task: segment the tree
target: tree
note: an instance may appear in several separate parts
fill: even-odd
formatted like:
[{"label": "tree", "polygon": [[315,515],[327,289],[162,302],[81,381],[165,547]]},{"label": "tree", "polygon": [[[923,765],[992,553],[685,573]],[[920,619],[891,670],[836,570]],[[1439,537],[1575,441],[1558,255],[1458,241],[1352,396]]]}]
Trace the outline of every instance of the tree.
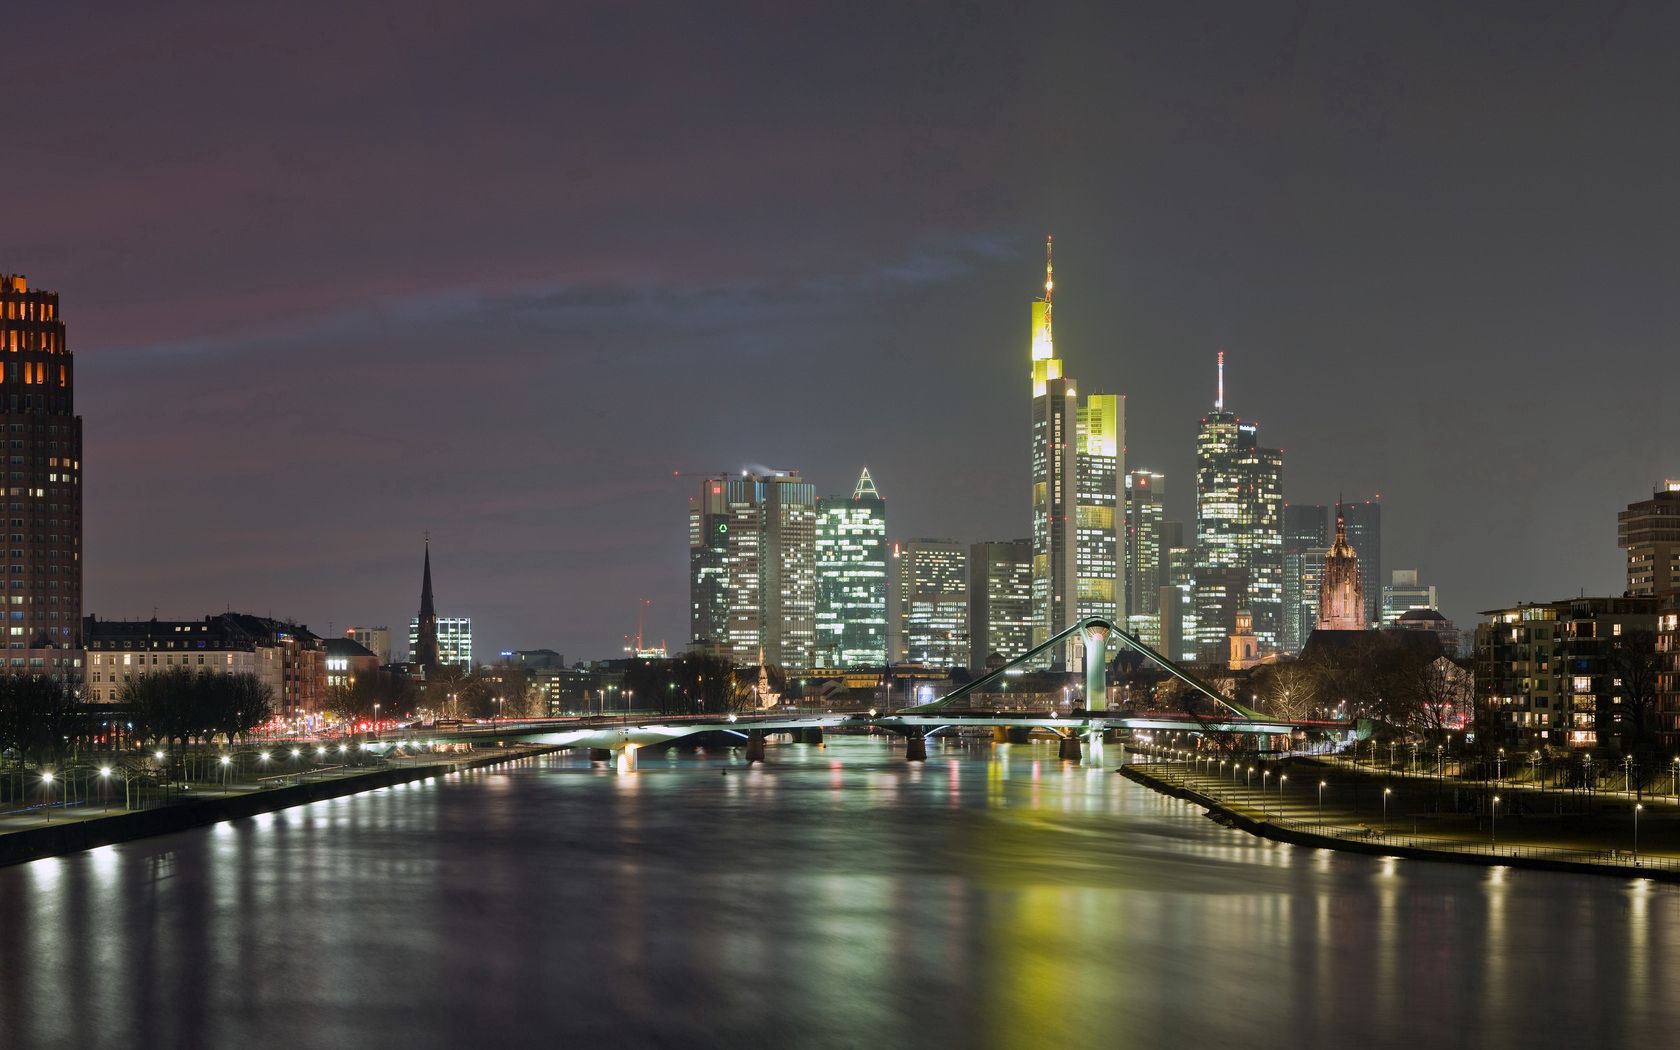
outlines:
[{"label": "tree", "polygon": [[1399,669],[1395,683],[1404,725],[1438,744],[1444,744],[1447,732],[1472,704],[1473,677],[1470,671],[1444,656],[1430,659],[1415,655]]},{"label": "tree", "polygon": [[1631,756],[1634,786],[1640,789],[1664,767],[1657,741],[1657,684],[1660,667],[1654,632],[1635,629],[1613,639],[1606,661],[1621,703],[1610,710],[1599,712],[1600,733],[1605,733],[1610,716],[1615,718],[1614,729],[1618,733],[1624,755]]},{"label": "tree", "polygon": [[1316,712],[1321,686],[1321,674],[1314,668],[1296,661],[1290,661],[1262,667],[1251,680],[1262,710],[1269,715],[1291,722],[1307,719]]}]

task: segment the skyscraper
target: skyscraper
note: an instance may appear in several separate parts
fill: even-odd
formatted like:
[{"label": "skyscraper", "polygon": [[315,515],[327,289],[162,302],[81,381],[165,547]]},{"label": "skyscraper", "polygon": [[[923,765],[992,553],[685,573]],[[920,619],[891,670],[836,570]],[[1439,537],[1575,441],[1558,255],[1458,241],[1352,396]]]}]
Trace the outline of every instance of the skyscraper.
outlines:
[{"label": "skyscraper", "polygon": [[1032,645],[1032,561],[1030,540],[974,543],[969,550],[968,609],[969,669],[977,674],[983,671],[990,655],[997,654],[1007,659],[1024,653]]},{"label": "skyscraper", "polygon": [[864,468],[850,496],[825,496],[818,501],[815,533],[818,606],[816,611],[817,665],[827,667],[883,666],[887,659],[887,602],[886,507],[868,470]]},{"label": "skyscraper", "polygon": [[11,582],[5,671],[12,674],[46,674],[58,677],[79,677],[83,664],[82,578],[82,420],[73,413],[74,372],[56,292],[30,289],[23,275],[0,275],[0,351],[4,351],[4,399],[0,403],[10,437]]},{"label": "skyscraper", "polygon": [[1381,512],[1380,495],[1364,500],[1342,505],[1342,512],[1346,522],[1348,542],[1358,557],[1363,595],[1365,624],[1379,623],[1382,578],[1381,571]]},{"label": "skyscraper", "polygon": [[[1070,626],[1080,615],[1100,615],[1114,620],[1123,616],[1125,587],[1121,497],[1124,472],[1124,400],[1117,394],[1094,394],[1081,405],[1075,381],[1064,375],[1053,341],[1053,257],[1047,240],[1045,295],[1032,303],[1031,345],[1033,407],[1032,418],[1032,521],[1034,645]],[[1077,662],[1082,650],[1074,643],[1066,650],[1069,666]]]},{"label": "skyscraper", "polygon": [[1214,411],[1202,418],[1197,444],[1197,507],[1196,578],[1197,648],[1200,660],[1224,660],[1228,654],[1228,637],[1236,627],[1236,612],[1244,608],[1253,614],[1253,627],[1261,653],[1277,650],[1282,640],[1282,451],[1259,446],[1257,427],[1225,409],[1223,393],[1223,351],[1219,352],[1219,379]]},{"label": "skyscraper", "polygon": [[939,667],[963,667],[968,659],[968,572],[966,547],[954,540],[914,539],[895,545],[898,582],[899,660]]},{"label": "skyscraper", "polygon": [[816,643],[815,489],[795,471],[761,474],[721,475],[702,479],[699,494],[689,500],[691,641],[747,666],[756,664],[761,645],[767,662],[801,670],[812,666]]},{"label": "skyscraper", "polygon": [[1096,616],[1124,625],[1126,594],[1125,580],[1124,485],[1124,398],[1116,394],[1093,393],[1085,396],[1079,407],[1076,458],[1076,618]]},{"label": "skyscraper", "polygon": [[1649,499],[1633,503],[1618,515],[1618,544],[1627,553],[1627,592],[1635,596],[1663,596],[1680,590],[1680,480],[1668,479]]},{"label": "skyscraper", "polygon": [[1163,530],[1167,562],[1166,579],[1160,591],[1162,597],[1160,620],[1161,644],[1158,651],[1172,659],[1189,661],[1197,658],[1198,619],[1195,601],[1195,549],[1182,543],[1184,536],[1183,523],[1169,522]]},{"label": "skyscraper", "polygon": [[1283,568],[1283,626],[1281,644],[1285,652],[1298,653],[1316,624],[1318,591],[1315,578],[1312,586],[1304,586],[1306,568],[1306,551],[1313,550],[1327,552],[1331,541],[1329,509],[1326,505],[1298,505],[1286,504],[1284,508]]},{"label": "skyscraper", "polygon": [[1133,470],[1126,474],[1125,562],[1127,574],[1125,625],[1152,647],[1160,644],[1160,590],[1164,579],[1163,538],[1165,486],[1164,475],[1148,470]]}]

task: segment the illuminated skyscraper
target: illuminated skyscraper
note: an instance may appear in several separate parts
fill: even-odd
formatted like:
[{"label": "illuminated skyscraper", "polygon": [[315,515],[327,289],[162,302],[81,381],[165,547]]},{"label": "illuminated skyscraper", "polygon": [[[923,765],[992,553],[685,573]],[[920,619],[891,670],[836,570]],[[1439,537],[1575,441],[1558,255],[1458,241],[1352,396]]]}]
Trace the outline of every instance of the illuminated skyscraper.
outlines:
[{"label": "illuminated skyscraper", "polygon": [[1236,629],[1236,612],[1245,609],[1252,613],[1254,631],[1262,654],[1279,649],[1283,611],[1282,451],[1259,446],[1256,424],[1243,423],[1223,406],[1223,354],[1221,350],[1215,411],[1202,418],[1197,444],[1196,605],[1199,659],[1223,661],[1229,654],[1228,636]]},{"label": "illuminated skyscraper", "polygon": [[1076,489],[1077,390],[1072,381],[1062,376],[1062,363],[1055,355],[1053,336],[1053,261],[1048,241],[1045,296],[1032,304],[1031,356],[1032,366],[1032,445],[1033,645],[1037,645],[1072,622],[1077,588],[1075,566],[1076,533],[1074,505]]},{"label": "illuminated skyscraper", "polygon": [[[1081,404],[1075,382],[1064,375],[1053,342],[1053,261],[1048,241],[1045,296],[1033,303],[1030,348],[1032,371],[1032,471],[1033,641],[1035,645],[1072,624],[1080,615],[1098,615],[1117,620],[1123,615],[1125,596],[1123,548],[1124,400],[1117,394],[1095,394]],[[1071,643],[1067,654],[1076,661],[1081,649]]]},{"label": "illuminated skyscraper", "polygon": [[1124,624],[1125,609],[1124,458],[1124,398],[1115,394],[1089,394],[1078,408],[1076,527],[1076,617],[1099,616],[1116,623]]},{"label": "illuminated skyscraper", "polygon": [[815,488],[793,471],[762,474],[721,475],[702,479],[699,495],[689,500],[691,642],[729,657],[740,666],[757,665],[760,645],[768,662],[793,670],[812,667],[816,641]]},{"label": "illuminated skyscraper", "polygon": [[1285,652],[1298,653],[1317,622],[1317,574],[1311,587],[1305,584],[1307,569],[1307,551],[1319,550],[1318,569],[1322,570],[1322,557],[1330,546],[1329,508],[1324,505],[1302,505],[1286,504],[1284,508],[1283,545],[1283,620],[1281,644]]},{"label": "illuminated skyscraper", "polygon": [[887,661],[887,564],[885,504],[866,467],[850,496],[829,496],[818,500],[815,536],[818,605],[816,615],[817,650],[816,665],[826,667],[879,667]]},{"label": "illuminated skyscraper", "polygon": [[1006,659],[1023,654],[1030,646],[1034,622],[1032,618],[1032,562],[1030,541],[1024,540],[974,543],[969,550],[968,610],[969,669],[976,674],[983,672],[989,659],[994,653]]},{"label": "illuminated skyscraper", "polygon": [[968,578],[966,546],[952,540],[916,539],[895,545],[894,554],[898,578],[899,660],[945,668],[965,666],[968,658]]},{"label": "illuminated skyscraper", "polygon": [[10,579],[7,651],[3,667],[6,673],[80,677],[83,664],[82,621],[82,420],[74,414],[74,372],[56,292],[30,289],[22,275],[0,275],[0,351],[6,352],[0,408],[10,435]]},{"label": "illuminated skyscraper", "polygon": [[1125,564],[1129,581],[1126,590],[1126,623],[1130,630],[1152,646],[1159,646],[1160,589],[1165,579],[1162,541],[1163,537],[1165,488],[1164,475],[1146,470],[1133,470],[1126,474]]}]

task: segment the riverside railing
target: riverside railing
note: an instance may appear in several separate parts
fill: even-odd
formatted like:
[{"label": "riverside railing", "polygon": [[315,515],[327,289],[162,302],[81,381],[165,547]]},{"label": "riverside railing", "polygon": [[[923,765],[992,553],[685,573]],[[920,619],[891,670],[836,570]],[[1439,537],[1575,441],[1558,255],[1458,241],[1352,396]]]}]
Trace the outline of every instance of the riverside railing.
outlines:
[{"label": "riverside railing", "polygon": [[1613,869],[1680,873],[1680,858],[1649,854],[1631,849],[1606,848],[1596,849],[1505,843],[1423,835],[1390,830],[1365,823],[1350,825],[1321,820],[1301,820],[1265,812],[1264,803],[1258,809],[1250,800],[1225,798],[1200,788],[1189,778],[1170,777],[1150,771],[1141,771],[1164,786],[1177,789],[1210,808],[1292,832],[1353,843],[1375,844],[1419,851],[1585,865]]}]

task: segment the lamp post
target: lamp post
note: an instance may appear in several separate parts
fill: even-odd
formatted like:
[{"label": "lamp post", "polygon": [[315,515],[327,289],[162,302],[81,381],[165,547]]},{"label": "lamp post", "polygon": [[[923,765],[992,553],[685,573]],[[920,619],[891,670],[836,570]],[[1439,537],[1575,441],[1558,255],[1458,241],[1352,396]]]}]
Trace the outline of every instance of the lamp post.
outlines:
[{"label": "lamp post", "polygon": [[1391,788],[1384,787],[1382,798],[1383,810],[1383,821],[1386,826],[1387,818],[1388,800],[1391,793]]},{"label": "lamp post", "polygon": [[1279,801],[1279,815],[1282,816],[1282,799],[1284,788],[1284,784],[1287,779],[1287,774],[1280,774],[1278,795]]},{"label": "lamp post", "polygon": [[1624,790],[1631,795],[1633,792],[1633,788],[1631,780],[1631,755],[1624,756]]},{"label": "lamp post", "polygon": [[1499,795],[1492,796],[1492,816],[1490,837],[1490,841],[1496,845],[1497,841],[1497,823],[1498,807],[1501,800]]},{"label": "lamp post", "polygon": [[1265,815],[1266,811],[1266,787],[1268,779],[1270,775],[1270,770],[1263,770],[1262,797],[1262,814]]},{"label": "lamp post", "polygon": [[1502,766],[1504,759],[1505,749],[1501,747],[1498,751],[1496,758],[1496,789],[1502,787]]},{"label": "lamp post", "polygon": [[378,741],[380,732],[379,713],[382,704],[376,702],[373,706],[374,717],[373,724],[373,729],[374,739]]},{"label": "lamp post", "polygon": [[1322,808],[1325,788],[1327,785],[1327,781],[1321,779],[1318,788],[1318,814],[1321,821],[1322,819]]},{"label": "lamp post", "polygon": [[41,774],[41,779],[45,792],[46,799],[45,814],[45,818],[46,822],[50,823],[52,801],[51,800],[52,785],[54,780],[54,774],[50,771],[43,771]]},{"label": "lamp post", "polygon": [[1252,787],[1252,772],[1255,770],[1253,766],[1246,767],[1245,780],[1245,788],[1250,791]]},{"label": "lamp post", "polygon": [[1636,804],[1634,809],[1633,853],[1635,865],[1637,866],[1639,857],[1638,836],[1639,815],[1643,808],[1643,804]]},{"label": "lamp post", "polygon": [[111,766],[102,766],[99,771],[101,780],[103,809],[107,812],[109,811],[109,778],[112,772]]}]

